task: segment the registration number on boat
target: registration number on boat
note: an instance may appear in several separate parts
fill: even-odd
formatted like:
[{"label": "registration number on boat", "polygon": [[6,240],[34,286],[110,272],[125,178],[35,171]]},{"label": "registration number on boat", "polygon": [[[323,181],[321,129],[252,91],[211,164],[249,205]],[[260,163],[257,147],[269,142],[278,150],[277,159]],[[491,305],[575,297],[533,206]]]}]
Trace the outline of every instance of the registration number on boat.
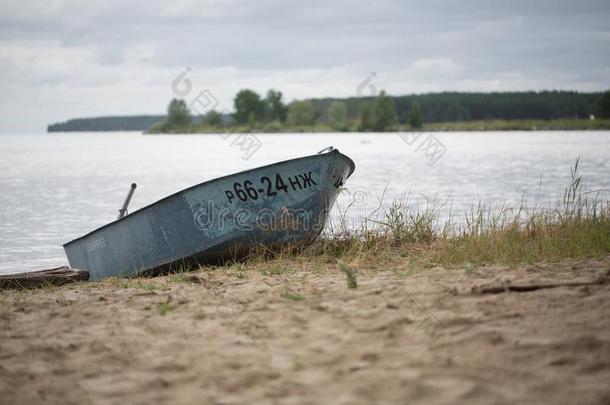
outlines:
[{"label": "registration number on boat", "polygon": [[309,172],[289,177],[284,178],[278,173],[274,175],[261,177],[257,185],[252,180],[247,180],[242,183],[235,182],[232,189],[223,191],[230,204],[236,200],[243,201],[256,200],[261,196],[271,197],[276,195],[281,192],[286,193],[293,191],[302,190],[317,185],[312,176],[312,172]]}]

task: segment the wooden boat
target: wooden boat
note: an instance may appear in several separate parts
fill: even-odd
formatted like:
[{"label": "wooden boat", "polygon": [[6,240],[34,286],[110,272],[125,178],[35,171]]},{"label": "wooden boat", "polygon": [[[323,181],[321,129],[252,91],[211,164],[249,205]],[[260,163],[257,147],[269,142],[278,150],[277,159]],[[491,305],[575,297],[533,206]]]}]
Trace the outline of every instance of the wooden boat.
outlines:
[{"label": "wooden boat", "polygon": [[[185,261],[203,263],[241,256],[254,246],[262,244],[269,247],[307,243],[318,236],[326,222],[331,208],[341,187],[354,170],[354,162],[334,148],[330,147],[314,155],[289,160],[211,180],[188,188],[160,200],[65,244],[64,249],[71,267],[88,271],[92,280],[113,276],[130,276],[145,272],[165,271]],[[121,210],[126,210],[129,197]]]}]

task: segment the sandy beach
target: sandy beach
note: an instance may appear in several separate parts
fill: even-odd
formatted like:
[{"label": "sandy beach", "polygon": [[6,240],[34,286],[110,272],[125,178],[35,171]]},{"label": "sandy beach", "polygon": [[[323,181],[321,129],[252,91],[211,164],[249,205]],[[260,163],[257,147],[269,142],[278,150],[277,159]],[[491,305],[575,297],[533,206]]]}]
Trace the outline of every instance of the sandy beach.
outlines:
[{"label": "sandy beach", "polygon": [[[356,270],[358,287],[349,289],[344,275],[335,263],[277,262],[262,271],[237,265],[149,279],[110,280],[29,291],[0,291],[0,403],[124,404],[129,403],[291,404],[520,403],[565,403],[595,404],[610,403],[610,283],[578,285],[609,277],[610,257],[517,267],[484,267],[468,269],[428,269],[411,272]],[[551,287],[524,292],[480,293],[482,287],[532,285]]]}]

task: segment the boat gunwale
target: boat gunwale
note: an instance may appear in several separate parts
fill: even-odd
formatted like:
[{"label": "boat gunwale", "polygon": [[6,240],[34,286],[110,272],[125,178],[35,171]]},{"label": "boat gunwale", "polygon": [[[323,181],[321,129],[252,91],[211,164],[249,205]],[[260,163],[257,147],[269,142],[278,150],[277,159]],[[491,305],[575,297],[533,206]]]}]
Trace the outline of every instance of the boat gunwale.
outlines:
[{"label": "boat gunwale", "polygon": [[134,215],[152,207],[178,195],[199,187],[234,176],[272,167],[282,164],[307,159],[321,155],[325,155],[338,154],[346,158],[350,167],[350,171],[346,178],[349,178],[355,169],[355,162],[336,148],[326,153],[319,153],[286,160],[230,174],[205,181],[175,192],[152,203],[140,208],[121,218],[101,226],[81,236],[67,242],[62,245],[64,248],[103,229],[118,223]]}]

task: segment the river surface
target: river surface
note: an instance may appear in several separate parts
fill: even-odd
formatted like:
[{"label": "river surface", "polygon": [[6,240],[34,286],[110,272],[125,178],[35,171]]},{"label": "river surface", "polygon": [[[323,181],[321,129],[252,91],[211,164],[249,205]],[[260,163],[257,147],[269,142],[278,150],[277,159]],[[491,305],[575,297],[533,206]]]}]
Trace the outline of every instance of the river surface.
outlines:
[{"label": "river surface", "polygon": [[183,188],[227,174],[313,153],[332,145],[355,160],[357,170],[349,180],[334,209],[335,220],[342,214],[353,227],[380,205],[386,206],[396,199],[418,206],[434,199],[440,205],[444,215],[451,214],[458,217],[478,203],[494,206],[501,204],[551,205],[560,200],[570,180],[570,169],[579,156],[583,190],[605,201],[610,199],[610,131],[558,132],[490,132],[403,134],[259,134],[247,139],[234,135],[144,135],[132,132],[17,135],[9,134],[0,135],[0,273],[19,272],[68,264],[61,245],[114,219],[130,184],[135,181],[138,186],[129,211],[140,208]]}]

